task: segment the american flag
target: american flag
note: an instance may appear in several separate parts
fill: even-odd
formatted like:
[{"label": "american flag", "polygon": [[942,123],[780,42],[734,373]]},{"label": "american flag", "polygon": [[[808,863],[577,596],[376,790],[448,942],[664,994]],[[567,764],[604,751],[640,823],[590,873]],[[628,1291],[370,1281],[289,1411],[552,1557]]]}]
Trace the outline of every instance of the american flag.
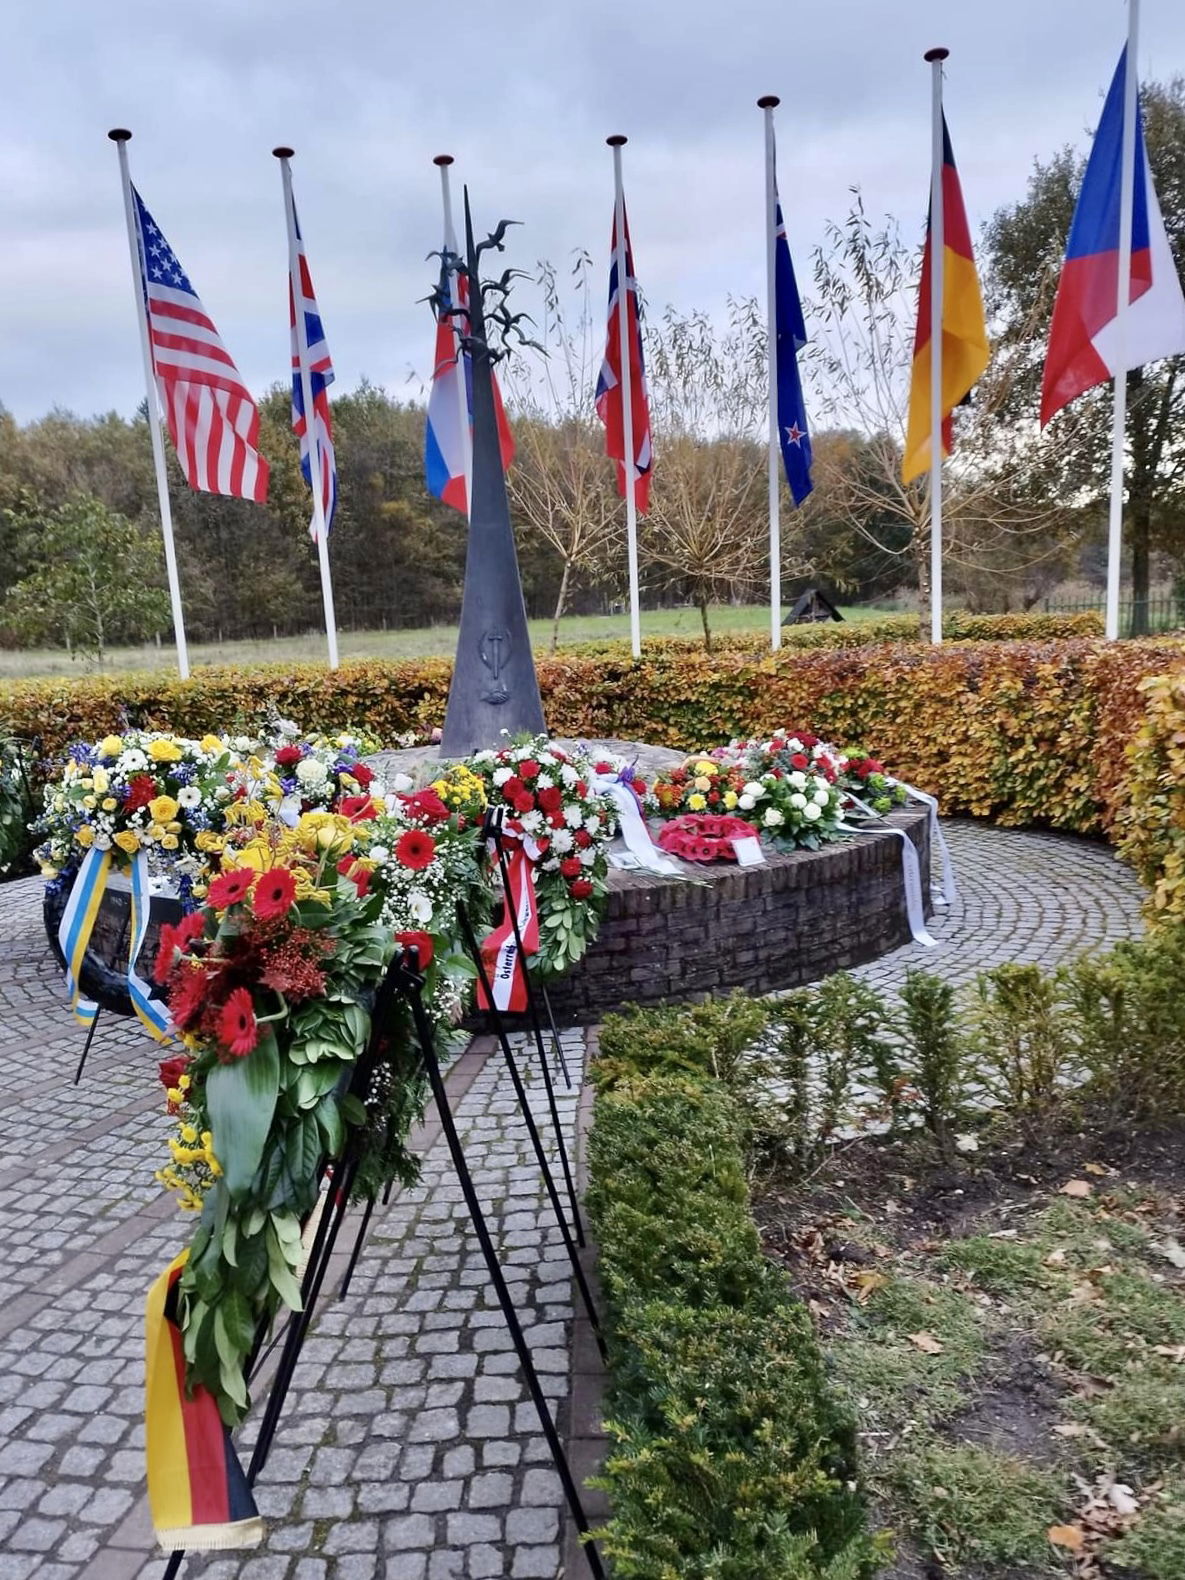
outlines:
[{"label": "american flag", "polygon": [[[294,206],[293,221],[296,237],[299,280],[314,418],[313,425],[318,453],[321,494],[326,534],[331,527],[337,501],[337,478],[329,402],[327,390],[335,375],[332,366]],[[292,425],[300,443],[301,471],[312,488],[312,465],[300,364],[300,350],[297,332],[295,282],[290,276],[290,311],[293,388]],[[315,518],[310,524],[310,535],[317,541]]]},{"label": "american flag", "polygon": [[188,483],[197,490],[266,502],[269,466],[257,449],[259,413],[213,323],[166,240],[133,187],[140,254],[141,279],[146,305],[152,359],[168,429]]},{"label": "american flag", "polygon": [[[638,289],[634,269],[628,223],[623,202],[622,209],[625,237],[624,253],[627,279],[627,333],[631,388],[634,495],[637,512],[644,514],[647,510],[652,459],[648,402],[642,346]],[[618,299],[617,228],[615,212],[612,230],[607,343],[596,391],[596,409],[606,428],[606,453],[617,460],[618,488],[623,498],[626,494],[624,410],[622,379],[623,370]]]}]

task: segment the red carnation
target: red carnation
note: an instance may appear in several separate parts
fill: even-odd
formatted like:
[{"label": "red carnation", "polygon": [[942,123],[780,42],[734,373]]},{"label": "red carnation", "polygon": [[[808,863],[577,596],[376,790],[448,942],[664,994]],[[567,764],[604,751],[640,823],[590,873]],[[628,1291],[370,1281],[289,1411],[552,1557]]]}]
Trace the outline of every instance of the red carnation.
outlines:
[{"label": "red carnation", "polygon": [[524,790],[522,794],[514,798],[512,803],[519,814],[524,815],[535,809],[535,797],[528,791]]},{"label": "red carnation", "polygon": [[207,904],[214,909],[223,910],[245,899],[249,893],[256,876],[250,869],[238,868],[220,874],[210,882],[207,897]]},{"label": "red carnation", "polygon": [[275,762],[277,767],[284,768],[289,768],[294,766],[302,760],[303,754],[299,747],[290,745],[279,748],[275,754]]},{"label": "red carnation", "polygon": [[409,815],[431,823],[446,821],[450,815],[449,810],[435,790],[428,788],[414,794],[400,797]]},{"label": "red carnation", "polygon": [[382,810],[370,795],[355,795],[341,797],[336,810],[352,822],[370,821],[379,816]]},{"label": "red carnation", "polygon": [[612,775],[614,771],[613,767],[610,763],[602,761],[594,764],[594,772],[600,775]]},{"label": "red carnation", "polygon": [[588,796],[588,787],[585,781],[582,779],[577,781],[574,787],[575,794],[582,799]]},{"label": "red carnation", "polygon": [[130,779],[124,797],[124,810],[130,812],[146,805],[159,794],[156,779],[151,774],[137,774]]},{"label": "red carnation", "polygon": [[561,862],[560,869],[562,876],[569,879],[579,877],[583,869],[579,858],[573,857],[568,857]]},{"label": "red carnation", "polygon": [[522,795],[526,788],[521,778],[513,775],[501,786],[503,796],[512,803],[516,797]]},{"label": "red carnation", "polygon": [[421,930],[409,930],[395,934],[395,941],[405,949],[415,949],[418,954],[419,969],[424,970],[429,966],[433,957],[433,943],[429,934]]},{"label": "red carnation", "polygon": [[802,753],[795,753],[790,759],[791,765],[795,770],[802,771],[806,770],[809,766],[809,757]]},{"label": "red carnation", "polygon": [[718,804],[721,798],[719,792],[713,790],[708,793],[707,799],[710,804]]},{"label": "red carnation", "polygon": [[591,835],[584,828],[580,828],[575,831],[573,836],[575,845],[581,849],[587,849],[592,843]]},{"label": "red carnation", "polygon": [[251,994],[247,988],[240,987],[233,990],[219,1013],[217,1025],[218,1038],[229,1053],[236,1058],[244,1057],[254,1049],[258,1041],[258,1029]]},{"label": "red carnation", "polygon": [[374,770],[364,762],[358,761],[350,767],[349,773],[364,789],[372,783],[375,776]]},{"label": "red carnation", "polygon": [[165,1088],[175,1088],[181,1076],[186,1073],[191,1060],[189,1054],[181,1054],[159,1062],[159,1078]]},{"label": "red carnation", "polygon": [[571,883],[569,891],[573,899],[580,900],[587,899],[593,893],[593,886],[591,882],[582,878]]},{"label": "red carnation", "polygon": [[395,855],[400,864],[414,870],[419,870],[428,866],[434,858],[436,846],[435,841],[426,831],[416,829],[408,831],[401,836],[395,847]]},{"label": "red carnation", "polygon": [[538,776],[541,770],[539,763],[532,759],[525,759],[518,764],[518,776],[524,780],[532,779]]},{"label": "red carnation", "polygon": [[294,875],[287,867],[274,867],[259,876],[254,888],[252,903],[255,916],[261,920],[271,920],[282,916],[288,912],[296,896],[296,885]]},{"label": "red carnation", "polygon": [[563,802],[562,792],[556,787],[540,789],[537,793],[538,808],[549,814],[561,810]]},{"label": "red carnation", "polygon": [[647,783],[643,779],[635,778],[631,783],[631,787],[635,794],[640,798],[646,794],[647,790]]}]

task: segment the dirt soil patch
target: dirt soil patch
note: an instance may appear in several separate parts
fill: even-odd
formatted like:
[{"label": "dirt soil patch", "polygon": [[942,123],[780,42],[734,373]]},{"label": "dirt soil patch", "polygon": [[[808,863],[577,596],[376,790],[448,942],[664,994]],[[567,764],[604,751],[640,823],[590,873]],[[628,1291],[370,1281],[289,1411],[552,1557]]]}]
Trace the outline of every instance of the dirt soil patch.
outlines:
[{"label": "dirt soil patch", "polygon": [[978,1580],[1069,1574],[1084,1580],[1185,1580],[1185,1127],[1138,1131],[1081,1127],[1036,1137],[966,1136],[954,1161],[942,1161],[925,1137],[862,1138],[834,1148],[823,1167],[805,1181],[773,1173],[756,1186],[754,1206],[768,1253],[782,1264],[814,1316],[832,1371],[859,1424],[866,1480],[876,1519],[896,1551],[882,1572],[887,1580],[930,1580],[954,1572]]}]

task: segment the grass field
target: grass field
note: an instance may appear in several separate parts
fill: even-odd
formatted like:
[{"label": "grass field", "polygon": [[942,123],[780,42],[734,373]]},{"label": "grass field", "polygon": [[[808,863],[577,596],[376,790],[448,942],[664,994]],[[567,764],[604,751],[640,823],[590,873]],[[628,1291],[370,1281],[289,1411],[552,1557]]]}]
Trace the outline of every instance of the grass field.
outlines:
[{"label": "grass field", "polygon": [[[105,656],[102,670],[61,650],[0,651],[0,678],[111,673],[174,667],[173,647],[151,645],[111,649]],[[400,659],[453,655],[456,641],[456,626],[339,633],[340,657]],[[191,665],[248,666],[267,662],[316,661],[326,657],[324,633],[313,632],[297,637],[190,645]],[[561,622],[560,645],[566,647],[594,641],[629,640],[628,613],[565,617]],[[699,637],[702,629],[698,610],[690,607],[641,613],[642,638],[665,636]],[[725,605],[712,609],[710,617],[713,632],[768,632],[768,607]],[[551,638],[551,619],[530,621],[531,638],[536,654],[547,651]],[[844,608],[845,620],[878,619],[889,611],[870,607]]]}]

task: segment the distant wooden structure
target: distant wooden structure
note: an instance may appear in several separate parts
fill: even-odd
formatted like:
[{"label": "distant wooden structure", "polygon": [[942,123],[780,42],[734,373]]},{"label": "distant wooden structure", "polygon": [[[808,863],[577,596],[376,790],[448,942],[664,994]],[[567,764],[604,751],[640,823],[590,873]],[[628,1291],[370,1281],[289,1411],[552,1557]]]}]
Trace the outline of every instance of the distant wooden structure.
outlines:
[{"label": "distant wooden structure", "polygon": [[784,626],[794,625],[800,623],[813,623],[831,620],[842,622],[844,617],[819,588],[810,586],[798,598],[782,622]]}]

